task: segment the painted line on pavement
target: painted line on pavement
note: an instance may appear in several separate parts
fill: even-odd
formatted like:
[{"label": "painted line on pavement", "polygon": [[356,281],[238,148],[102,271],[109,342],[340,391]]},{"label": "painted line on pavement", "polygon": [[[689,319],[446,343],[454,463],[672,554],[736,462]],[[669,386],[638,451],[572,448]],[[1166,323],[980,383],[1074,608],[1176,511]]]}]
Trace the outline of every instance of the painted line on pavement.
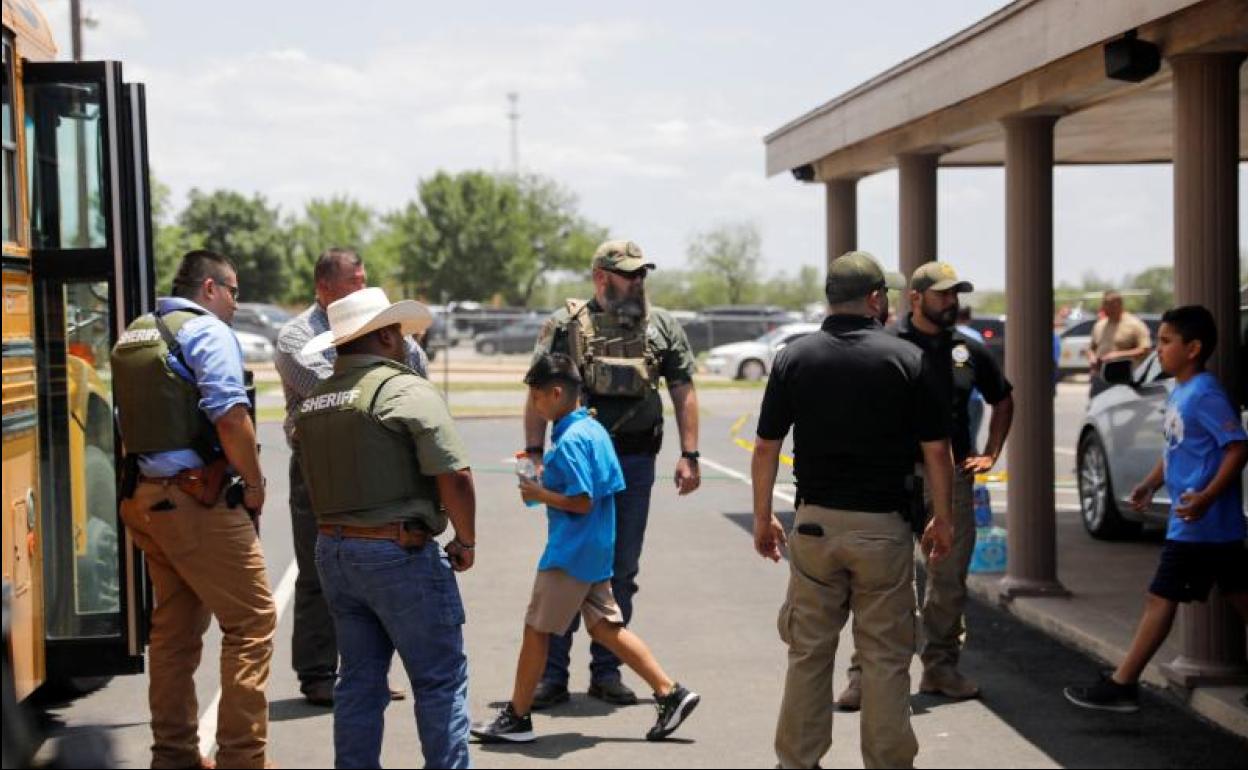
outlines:
[{"label": "painted line on pavement", "polygon": [[[749,477],[729,467],[714,461],[703,455],[700,459],[701,463],[709,466],[723,473],[740,481],[748,486],[752,486],[752,481]],[[773,489],[773,496],[791,504],[795,504],[795,497],[784,492]]]},{"label": "painted line on pavement", "polygon": [[[219,688],[199,719],[199,744],[201,756],[209,757],[215,746],[215,738],[218,720],[218,709],[223,691]],[[298,569],[297,562],[292,559],[281,579],[273,595],[277,616],[275,625],[279,624],[284,613],[293,598]]]}]

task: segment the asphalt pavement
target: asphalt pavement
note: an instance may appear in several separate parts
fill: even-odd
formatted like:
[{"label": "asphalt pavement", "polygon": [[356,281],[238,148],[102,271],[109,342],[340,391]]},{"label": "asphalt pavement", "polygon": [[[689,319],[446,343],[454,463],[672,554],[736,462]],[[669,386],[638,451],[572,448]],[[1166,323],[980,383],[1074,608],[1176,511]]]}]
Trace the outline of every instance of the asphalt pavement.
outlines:
[{"label": "asphalt pavement", "polygon": [[[750,534],[749,454],[738,439],[749,440],[761,390],[705,391],[702,418],[704,488],[690,497],[677,497],[671,480],[677,454],[674,425],[659,462],[633,629],[650,644],[663,666],[679,681],[703,694],[703,704],[670,742],[652,745],[642,738],[655,717],[649,697],[636,707],[613,708],[586,697],[588,640],[580,639],[574,649],[571,703],[534,717],[539,742],[519,747],[472,746],[473,761],[479,767],[612,766],[770,767],[776,764],[772,744],[786,655],[774,625],[787,580],[787,565],[767,563],[753,553]],[[921,746],[917,764],[932,767],[1248,767],[1248,744],[1195,717],[1168,694],[1148,690],[1140,716],[1101,715],[1074,709],[1059,694],[1062,684],[1087,677],[1097,663],[992,608],[972,603],[965,670],[983,684],[984,700],[954,703],[916,694],[914,725]],[[470,705],[474,720],[487,719],[510,693],[525,609],[545,531],[544,515],[519,502],[509,461],[522,441],[519,419],[460,421],[478,483],[478,546],[476,567],[459,578],[467,610],[466,640],[470,664]],[[262,537],[281,615],[269,688],[271,757],[282,767],[332,766],[332,714],[303,702],[290,663],[292,552],[285,501],[287,453],[277,422],[260,426],[270,503],[263,518]],[[55,738],[74,741],[88,730],[108,734],[119,767],[145,767],[150,760],[146,676],[118,677],[98,692],[73,702],[48,707],[44,720]],[[383,764],[396,767],[422,765],[409,697],[388,707]],[[1058,481],[1073,462],[1074,429],[1062,425],[1081,415],[1080,386],[1063,386],[1058,398]],[[860,767],[857,715],[836,715],[833,746],[823,766]],[[216,694],[219,637],[215,629],[207,637],[197,685],[200,712],[208,712]],[[835,686],[840,687],[851,644],[848,629],[842,640]],[[1069,492],[1059,494],[1058,516],[1077,516]],[[204,713],[204,746],[211,749],[211,714]],[[391,684],[406,688],[402,667],[396,663]],[[625,679],[642,694],[642,681],[628,673]],[[781,497],[777,510],[792,510]]]}]

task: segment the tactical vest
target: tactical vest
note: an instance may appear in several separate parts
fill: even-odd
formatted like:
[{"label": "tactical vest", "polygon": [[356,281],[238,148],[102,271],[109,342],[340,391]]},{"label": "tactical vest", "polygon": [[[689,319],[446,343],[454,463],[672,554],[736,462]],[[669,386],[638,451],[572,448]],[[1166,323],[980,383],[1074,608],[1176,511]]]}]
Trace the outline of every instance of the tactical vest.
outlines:
[{"label": "tactical vest", "polygon": [[586,301],[568,299],[567,304],[569,318],[567,337],[569,355],[581,371],[585,389],[591,396],[644,398],[657,388],[660,377],[659,362],[648,345],[647,332],[649,323],[647,316],[634,326],[625,326],[611,313],[592,311]]},{"label": "tactical vest", "polygon": [[[127,454],[133,455],[192,449],[207,463],[218,453],[216,429],[199,408],[200,395],[197,386],[176,373],[169,364],[170,348],[156,323],[155,314],[144,314],[131,323],[111,351],[114,401],[117,407],[122,437]],[[187,321],[207,313],[197,309],[180,309],[160,316],[173,339]]]},{"label": "tactical vest", "polygon": [[446,527],[445,516],[438,511],[435,486],[421,478],[415,448],[410,437],[387,429],[375,416],[379,393],[385,384],[399,378],[419,376],[401,364],[387,361],[368,368],[351,368],[335,374],[318,385],[302,404],[296,421],[301,464],[315,516],[321,520],[341,514],[367,515],[368,510],[410,501],[412,512],[435,534]]}]

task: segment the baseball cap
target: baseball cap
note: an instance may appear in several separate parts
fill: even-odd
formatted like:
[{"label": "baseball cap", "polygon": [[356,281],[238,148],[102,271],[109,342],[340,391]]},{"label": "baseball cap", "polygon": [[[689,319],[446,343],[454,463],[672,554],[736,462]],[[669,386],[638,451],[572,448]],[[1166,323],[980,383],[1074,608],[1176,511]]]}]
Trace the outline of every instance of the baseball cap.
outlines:
[{"label": "baseball cap", "polygon": [[960,293],[973,292],[974,288],[970,282],[959,279],[953,267],[949,263],[933,261],[923,264],[914,271],[909,284],[911,290],[922,292],[928,290],[941,291],[954,290]]},{"label": "baseball cap", "polygon": [[593,255],[592,264],[592,269],[602,269],[629,273],[644,269],[653,270],[657,267],[652,263],[646,262],[642,250],[635,242],[628,240],[609,240],[598,246]]},{"label": "baseball cap", "polygon": [[872,255],[864,251],[850,251],[834,260],[829,266],[825,288],[828,300],[832,303],[847,302],[864,298],[872,292],[882,288],[898,290],[905,287],[904,279],[899,273],[886,272]]}]

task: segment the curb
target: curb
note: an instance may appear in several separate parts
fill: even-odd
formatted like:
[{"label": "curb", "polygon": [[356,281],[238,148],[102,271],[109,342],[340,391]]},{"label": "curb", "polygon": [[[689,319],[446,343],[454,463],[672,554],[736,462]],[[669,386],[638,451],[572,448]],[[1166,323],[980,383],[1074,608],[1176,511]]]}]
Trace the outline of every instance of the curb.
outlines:
[{"label": "curb", "polygon": [[[979,601],[999,609],[1046,634],[1106,663],[1115,663],[1124,657],[1125,650],[1046,610],[1044,602],[1071,602],[1069,598],[1018,597],[1008,602],[1001,601],[997,589],[1000,574],[970,575],[967,582],[968,592]],[[1169,691],[1198,715],[1237,736],[1248,739],[1248,715],[1238,703],[1242,688],[1226,687],[1201,687],[1188,691],[1172,686],[1162,672],[1160,664],[1155,660],[1149,663],[1141,677],[1141,681],[1156,688]]]}]

